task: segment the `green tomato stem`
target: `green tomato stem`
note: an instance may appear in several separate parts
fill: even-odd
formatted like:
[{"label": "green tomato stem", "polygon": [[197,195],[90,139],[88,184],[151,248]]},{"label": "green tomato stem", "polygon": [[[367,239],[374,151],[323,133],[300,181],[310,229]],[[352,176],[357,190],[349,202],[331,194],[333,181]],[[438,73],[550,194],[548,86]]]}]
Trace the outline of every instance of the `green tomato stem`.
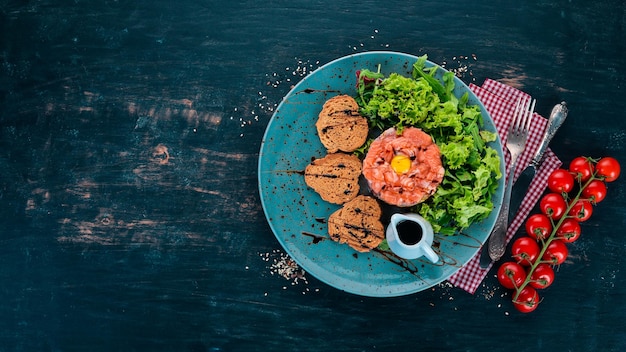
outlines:
[{"label": "green tomato stem", "polygon": [[[543,261],[542,259],[549,246],[555,238],[558,230],[566,218],[575,218],[575,216],[570,216],[569,213],[580,198],[584,189],[594,180],[601,180],[601,177],[597,177],[595,170],[590,178],[583,184],[578,180],[579,188],[575,197],[569,202],[564,215],[559,218],[556,222],[550,216],[549,218],[553,228],[550,236],[546,239],[541,239],[542,246],[537,258],[534,263],[532,263],[524,281],[521,285],[515,288],[515,293],[512,300],[516,302],[522,290],[532,281],[531,279],[532,275],[540,263],[545,263],[548,261]],[[565,192],[562,196],[567,200]]]}]

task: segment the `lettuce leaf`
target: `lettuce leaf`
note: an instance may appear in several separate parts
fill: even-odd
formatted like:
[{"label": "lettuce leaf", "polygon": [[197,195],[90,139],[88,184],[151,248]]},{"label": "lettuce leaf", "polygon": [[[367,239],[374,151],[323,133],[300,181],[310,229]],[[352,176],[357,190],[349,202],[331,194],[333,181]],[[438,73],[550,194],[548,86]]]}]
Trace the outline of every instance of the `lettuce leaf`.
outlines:
[{"label": "lettuce leaf", "polygon": [[[393,127],[400,131],[406,126],[419,127],[431,136],[440,149],[445,170],[444,178],[434,194],[424,202],[416,206],[411,210],[418,212],[430,222],[436,232],[449,235],[457,233],[488,216],[493,208],[491,198],[497,189],[498,181],[502,176],[500,169],[500,161],[497,152],[488,145],[497,139],[497,134],[483,129],[483,121],[479,107],[468,105],[470,95],[466,93],[458,99],[454,94],[454,74],[446,71],[442,76],[443,83],[435,77],[437,66],[430,68],[424,67],[428,56],[424,55],[414,63],[412,77],[406,77],[393,72],[386,77],[363,69],[365,79],[359,78],[357,85],[358,96],[357,100],[362,115],[367,117],[371,128],[382,130]],[[359,152],[366,153],[367,145]]]}]

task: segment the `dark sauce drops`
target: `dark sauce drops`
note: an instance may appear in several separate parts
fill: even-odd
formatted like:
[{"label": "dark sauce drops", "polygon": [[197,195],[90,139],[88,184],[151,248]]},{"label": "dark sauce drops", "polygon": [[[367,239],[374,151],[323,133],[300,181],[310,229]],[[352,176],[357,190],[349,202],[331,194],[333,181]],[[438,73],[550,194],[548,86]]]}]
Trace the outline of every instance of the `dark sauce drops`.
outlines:
[{"label": "dark sauce drops", "polygon": [[313,244],[317,244],[325,239],[325,237],[311,233],[302,231],[304,232],[301,233],[304,235],[312,238],[312,242]]},{"label": "dark sauce drops", "polygon": [[400,221],[396,226],[397,231],[400,241],[407,245],[412,245],[416,244],[421,240],[423,232],[421,225],[412,221]]}]

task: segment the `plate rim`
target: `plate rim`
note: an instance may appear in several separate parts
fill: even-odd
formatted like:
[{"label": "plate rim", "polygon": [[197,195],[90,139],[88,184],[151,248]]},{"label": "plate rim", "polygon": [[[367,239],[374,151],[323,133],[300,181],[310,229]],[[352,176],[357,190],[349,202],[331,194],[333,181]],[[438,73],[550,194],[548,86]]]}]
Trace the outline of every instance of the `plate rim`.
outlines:
[{"label": "plate rim", "polygon": [[[303,262],[299,256],[295,255],[282,237],[278,233],[268,211],[262,183],[262,172],[264,148],[273,123],[275,123],[277,114],[281,111],[281,107],[288,102],[288,98],[293,94],[302,90],[300,87],[306,83],[309,76],[313,75],[316,71],[325,69],[341,61],[364,56],[387,55],[397,56],[403,59],[418,60],[417,55],[402,52],[382,50],[384,51],[369,51],[345,55],[334,59],[319,67],[303,78],[290,89],[281,100],[268,123],[264,132],[259,151],[259,156],[257,168],[258,190],[265,217],[270,228],[275,237],[289,256],[301,267],[322,282],[339,290],[361,296],[378,297],[396,297],[413,294],[430,288],[446,280],[467,264],[476,254],[482,245],[486,242],[487,236],[481,242],[475,253],[466,260],[455,270],[432,281],[430,286],[417,287],[413,290],[398,292],[387,291],[383,293],[376,293],[372,291],[365,291],[354,289],[345,285],[341,286],[313,270],[308,270],[315,264],[311,261]],[[480,99],[473,93],[468,85],[455,75],[455,85],[462,84],[466,90],[473,94],[482,112],[486,113],[482,120],[488,119],[495,128],[495,124],[491,116]],[[504,163],[504,152],[502,142],[498,133],[496,133],[496,142],[492,144],[501,158],[500,168],[504,179],[505,172]],[[500,209],[504,192],[497,192],[497,197],[493,199],[494,207],[493,212]],[[436,66],[446,72],[447,70],[434,62],[427,60],[427,67]],[[504,187],[502,178],[499,182],[499,187]],[[346,246],[347,251],[350,248]]]}]

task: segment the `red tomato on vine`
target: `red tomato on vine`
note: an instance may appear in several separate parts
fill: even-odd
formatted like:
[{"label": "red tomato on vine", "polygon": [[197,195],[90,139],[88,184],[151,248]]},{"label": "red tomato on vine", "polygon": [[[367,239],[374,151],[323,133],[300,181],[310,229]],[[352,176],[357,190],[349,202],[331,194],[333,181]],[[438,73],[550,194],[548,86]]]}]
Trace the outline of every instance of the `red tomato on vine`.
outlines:
[{"label": "red tomato on vine", "polygon": [[550,173],[547,181],[547,185],[549,189],[553,192],[558,193],[569,193],[574,188],[575,182],[574,175],[567,170],[563,169],[557,169]]},{"label": "red tomato on vine", "polygon": [[523,313],[529,313],[535,310],[540,302],[539,296],[537,292],[534,288],[530,286],[526,286],[526,287],[522,289],[516,299],[513,300],[513,304],[515,308],[519,311]]},{"label": "red tomato on vine", "polygon": [[526,236],[517,239],[513,244],[511,250],[512,256],[520,265],[525,266],[531,266],[539,256],[540,250],[539,246],[535,240],[536,239]]},{"label": "red tomato on vine", "polygon": [[514,289],[520,286],[524,281],[526,277],[526,272],[524,268],[519,264],[515,262],[509,261],[503,263],[499,268],[497,274],[498,280],[503,287],[510,289]]},{"label": "red tomato on vine", "polygon": [[512,302],[515,308],[521,312],[526,313],[533,312],[541,301],[537,290],[547,288],[555,281],[555,270],[553,266],[563,264],[569,255],[567,244],[576,241],[581,235],[581,222],[588,220],[592,214],[594,205],[603,201],[607,194],[607,182],[613,182],[619,177],[621,170],[619,162],[611,156],[597,159],[581,156],[572,160],[567,168],[559,168],[550,173],[547,180],[547,188],[551,191],[541,198],[539,205],[541,212],[530,216],[525,223],[525,230],[528,235],[515,240],[511,247],[511,254],[515,261],[504,262],[499,268],[497,277],[503,287],[515,290]]},{"label": "red tomato on vine", "polygon": [[537,289],[542,289],[546,288],[551,285],[554,280],[555,276],[555,272],[551,265],[544,263],[540,263],[530,275],[530,280],[529,284]]},{"label": "red tomato on vine", "polygon": [[596,179],[591,181],[582,191],[582,196],[590,201],[594,204],[600,203],[606,196],[607,190],[606,184],[602,181]]},{"label": "red tomato on vine", "polygon": [[554,265],[559,265],[563,263],[566,259],[569,252],[566,245],[563,241],[559,240],[554,240],[549,243],[547,248],[542,257],[542,260],[546,261]]},{"label": "red tomato on vine", "polygon": [[547,215],[539,213],[531,215],[526,221],[525,227],[527,234],[531,237],[537,240],[544,239],[548,238],[552,231],[552,224],[550,220]]},{"label": "red tomato on vine", "polygon": [[616,180],[619,176],[621,170],[619,162],[614,158],[610,157],[604,157],[598,161],[595,167],[598,176],[602,177],[606,182],[612,182]]},{"label": "red tomato on vine", "polygon": [[567,209],[567,205],[562,195],[558,193],[548,193],[541,199],[540,204],[540,208],[543,213],[549,217],[554,220],[560,219],[565,213]]},{"label": "red tomato on vine", "polygon": [[577,157],[573,159],[570,163],[569,167],[569,171],[575,175],[576,179],[582,182],[586,182],[592,175],[594,171],[594,167],[592,162],[589,158],[580,156],[582,157]]},{"label": "red tomato on vine", "polygon": [[555,238],[562,240],[565,242],[570,243],[574,242],[580,237],[581,233],[581,228],[579,223],[576,219],[572,218],[564,219],[560,226],[557,229]]},{"label": "red tomato on vine", "polygon": [[568,214],[579,222],[583,222],[587,220],[591,217],[593,210],[593,206],[589,200],[582,199],[578,199],[574,205],[571,208]]}]

